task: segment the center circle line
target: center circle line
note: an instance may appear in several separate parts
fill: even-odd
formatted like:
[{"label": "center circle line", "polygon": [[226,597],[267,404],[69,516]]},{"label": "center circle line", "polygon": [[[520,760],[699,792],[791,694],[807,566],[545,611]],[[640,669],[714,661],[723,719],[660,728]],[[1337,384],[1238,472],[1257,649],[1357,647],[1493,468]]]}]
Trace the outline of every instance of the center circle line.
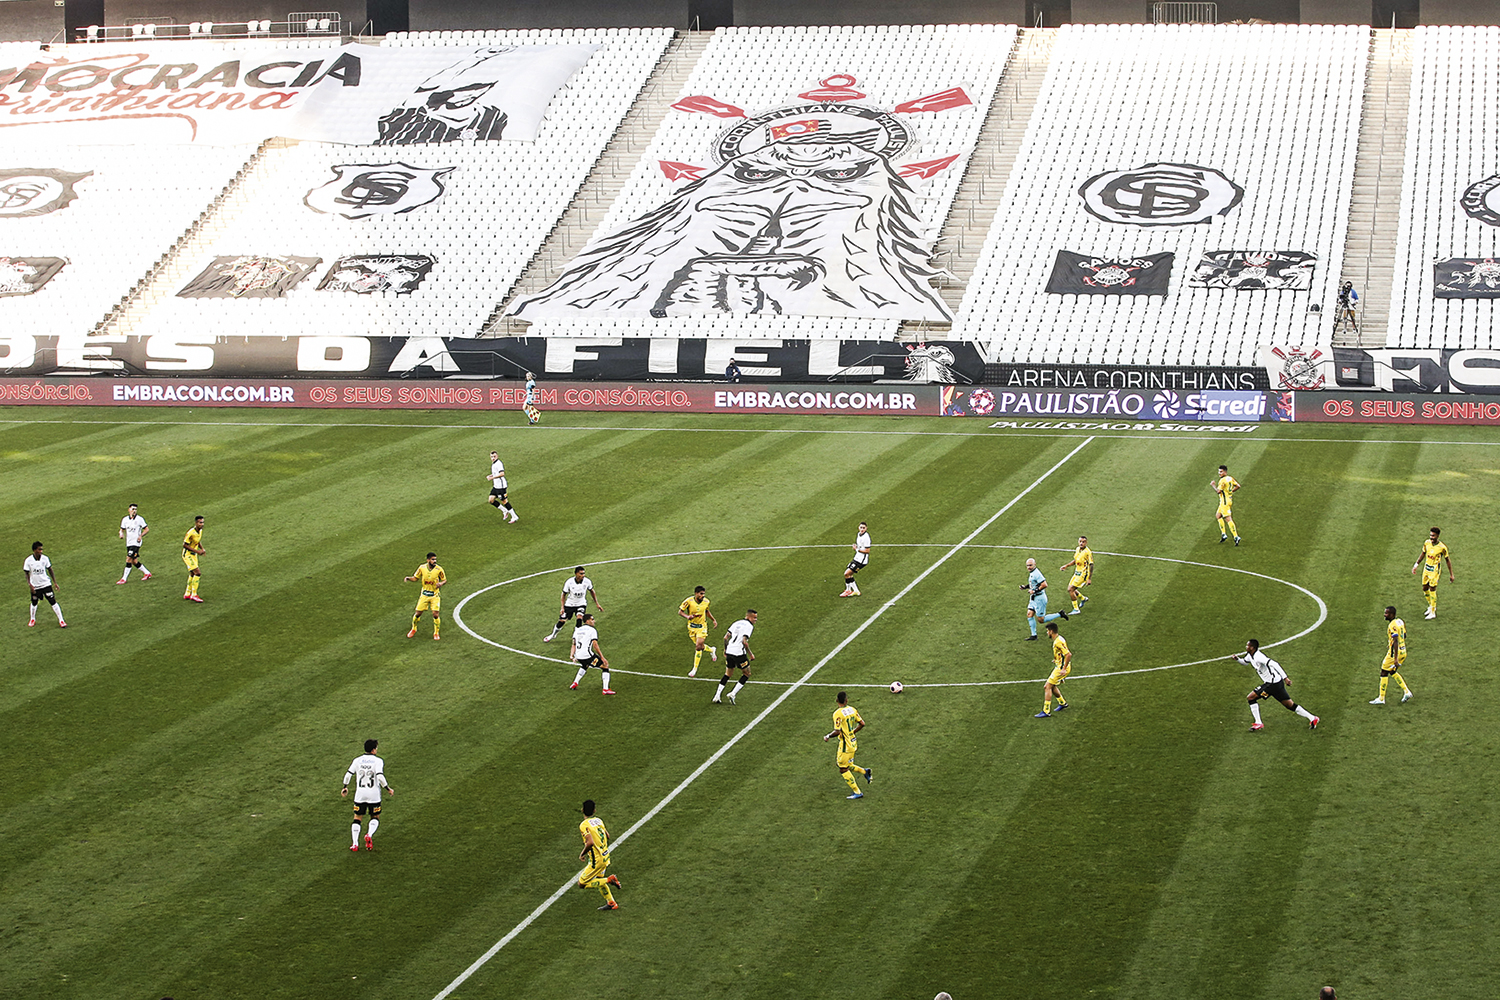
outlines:
[{"label": "center circle line", "polygon": [[[1147,560],[1237,573],[1289,587],[1311,598],[1320,611],[1314,623],[1296,634],[1262,645],[1260,649],[1270,649],[1305,637],[1320,627],[1328,617],[1327,605],[1317,594],[1299,584],[1256,571],[1171,557],[1100,551],[1095,554],[1115,558]],[[568,666],[575,666],[572,660],[544,655],[504,644],[474,631],[462,619],[463,608],[473,599],[494,589],[548,575],[572,573],[572,566],[561,566],[525,574],[485,586],[465,596],[454,609],[454,622],[473,638],[499,649],[533,659]],[[591,561],[589,565],[596,566],[685,556],[823,548],[842,549],[848,546],[834,542],[802,545],[750,546],[653,554]],[[1095,679],[1163,671],[1223,661],[1227,656],[1214,657],[1172,664],[1095,673],[1070,675],[1069,680]],[[1042,683],[1045,678],[1030,679],[913,683],[904,684],[905,689],[987,687]],[[718,683],[714,677],[690,678],[683,675],[611,668],[613,673],[650,678]],[[982,544],[971,543],[967,548],[1015,551],[1070,552],[1075,550],[1055,547]],[[879,689],[889,687],[884,683],[841,683],[808,681],[801,686],[848,689]],[[952,547],[947,543],[889,543],[881,548]],[[796,681],[756,681],[758,685],[789,687]]]}]

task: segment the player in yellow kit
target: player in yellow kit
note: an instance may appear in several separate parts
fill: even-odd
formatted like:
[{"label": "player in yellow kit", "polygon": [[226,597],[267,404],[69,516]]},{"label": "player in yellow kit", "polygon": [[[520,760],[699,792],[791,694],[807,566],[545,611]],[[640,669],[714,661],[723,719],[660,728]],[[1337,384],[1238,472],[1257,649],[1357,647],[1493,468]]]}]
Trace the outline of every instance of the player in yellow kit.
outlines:
[{"label": "player in yellow kit", "polygon": [[417,604],[408,638],[414,637],[421,616],[424,611],[430,610],[433,618],[433,639],[437,642],[440,638],[440,610],[441,604],[440,589],[446,582],[446,576],[442,567],[438,565],[436,553],[429,552],[424,564],[419,565],[413,574],[404,578],[405,582],[419,582],[421,589],[421,595]]},{"label": "player in yellow kit", "polygon": [[707,622],[711,621],[716,629],[717,621],[710,611],[710,601],[703,586],[697,586],[693,594],[679,605],[679,616],[688,620],[688,637],[695,647],[694,662],[688,676],[695,677],[705,648],[710,652],[712,660],[717,661],[717,648],[706,645],[707,637]]},{"label": "player in yellow kit", "polygon": [[865,727],[865,723],[853,706],[847,704],[847,692],[839,691],[836,698],[838,707],[833,714],[834,730],[823,737],[825,742],[836,736],[840,739],[836,760],[840,773],[852,790],[847,799],[861,799],[863,795],[852,772],[857,771],[863,774],[868,784],[872,781],[872,770],[853,764],[853,758],[857,748],[857,734]]},{"label": "player in yellow kit", "polygon": [[1242,539],[1238,534],[1232,514],[1233,494],[1241,488],[1239,483],[1229,474],[1226,465],[1219,465],[1218,474],[1210,483],[1218,497],[1218,504],[1216,518],[1221,531],[1221,543],[1232,536],[1237,547]]},{"label": "player in yellow kit", "polygon": [[1061,685],[1070,673],[1072,657],[1065,639],[1059,635],[1058,627],[1055,622],[1046,624],[1047,637],[1052,641],[1054,668],[1044,685],[1044,705],[1042,711],[1036,714],[1034,718],[1048,718],[1052,716],[1051,703],[1054,698],[1058,701],[1057,712],[1067,708],[1068,704],[1061,694]]},{"label": "player in yellow kit", "polygon": [[1378,697],[1369,703],[1373,705],[1384,705],[1389,678],[1394,677],[1403,690],[1401,702],[1406,702],[1414,696],[1400,672],[1407,656],[1406,639],[1406,627],[1404,621],[1396,616],[1396,609],[1392,606],[1387,606],[1384,612],[1387,628],[1388,647],[1381,667]]},{"label": "player in yellow kit", "polygon": [[1442,562],[1447,561],[1450,583],[1454,579],[1451,558],[1447,546],[1439,541],[1440,528],[1432,526],[1428,539],[1423,542],[1418,561],[1413,565],[1412,572],[1415,576],[1420,567],[1423,595],[1429,607],[1423,616],[1430,620],[1436,618],[1437,589],[1440,579]]},{"label": "player in yellow kit", "polygon": [[188,570],[188,579],[183,599],[202,604],[202,599],[197,595],[201,576],[199,559],[206,551],[201,542],[205,519],[201,515],[195,517],[193,526],[185,535],[183,542],[182,559]]},{"label": "player in yellow kit", "polygon": [[1081,594],[1081,588],[1091,583],[1093,568],[1093,554],[1088,546],[1086,536],[1079,536],[1077,549],[1072,559],[1061,565],[1059,569],[1067,569],[1071,567],[1073,572],[1067,589],[1072,602],[1072,613],[1076,614],[1082,610],[1082,604],[1087,603],[1089,598]]},{"label": "player in yellow kit", "polygon": [[597,909],[604,911],[618,910],[619,906],[612,895],[611,886],[620,887],[621,881],[613,874],[604,875],[610,861],[608,841],[609,835],[602,820],[595,816],[595,803],[591,800],[586,800],[581,807],[585,819],[578,825],[584,846],[579,858],[586,863],[578,877],[579,888],[597,888],[604,897],[605,903]]}]

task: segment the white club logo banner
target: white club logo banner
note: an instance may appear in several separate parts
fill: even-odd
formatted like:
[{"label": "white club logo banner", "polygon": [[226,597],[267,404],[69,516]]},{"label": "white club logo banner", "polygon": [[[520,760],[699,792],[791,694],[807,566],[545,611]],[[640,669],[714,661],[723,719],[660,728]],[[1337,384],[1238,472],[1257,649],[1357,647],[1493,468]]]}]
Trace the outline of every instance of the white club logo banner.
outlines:
[{"label": "white club logo banner", "polygon": [[255,144],[274,136],[357,145],[453,142],[468,139],[535,139],[550,99],[599,47],[590,45],[394,48],[358,45],[281,50],[199,43],[169,43],[149,46],[68,46],[55,52],[37,51],[30,62],[0,56],[0,143],[139,144],[162,143]]},{"label": "white club logo banner", "polygon": [[0,218],[30,217],[47,214],[65,208],[79,196],[72,185],[92,175],[92,171],[79,173],[56,169],[9,168],[0,170]]},{"label": "white club logo banner", "polygon": [[1244,189],[1217,169],[1189,164],[1151,163],[1133,169],[1108,171],[1089,178],[1077,189],[1087,211],[1104,222],[1142,226],[1175,226],[1206,223],[1225,215],[1237,206],[1244,196]]},{"label": "white club logo banner", "polygon": [[407,213],[436,201],[446,191],[443,181],[456,167],[424,168],[398,162],[383,164],[343,164],[332,166],[335,178],[308,192],[303,201],[308,207],[321,213],[339,215],[353,220],[372,216]]},{"label": "white club logo banner", "polygon": [[1484,224],[1491,226],[1500,226],[1500,173],[1475,182],[1466,189],[1460,201],[1461,206],[1468,216]]},{"label": "white club logo banner", "polygon": [[1259,358],[1266,369],[1271,385],[1278,390],[1320,390],[1334,382],[1334,358],[1332,346],[1326,343],[1301,345],[1279,344],[1259,345],[1258,350]]}]

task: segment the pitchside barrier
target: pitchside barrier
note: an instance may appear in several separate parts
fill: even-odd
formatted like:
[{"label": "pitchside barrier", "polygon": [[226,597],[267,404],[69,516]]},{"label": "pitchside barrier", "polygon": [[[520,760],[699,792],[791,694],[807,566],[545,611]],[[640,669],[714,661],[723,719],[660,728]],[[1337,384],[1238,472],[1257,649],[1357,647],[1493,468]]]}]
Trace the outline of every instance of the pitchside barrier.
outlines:
[{"label": "pitchside barrier", "polygon": [[[1316,391],[1200,390],[1023,390],[992,387],[896,384],[858,386],[665,383],[548,382],[537,385],[537,405],[545,411],[783,414],[976,417],[993,421],[992,426],[1029,429],[1253,431],[1260,422],[1320,421],[1500,425],[1500,402],[1472,396]],[[315,408],[324,409],[519,410],[526,398],[524,383],[491,381],[249,380],[85,377],[37,379],[0,378],[0,405],[42,406]]]}]

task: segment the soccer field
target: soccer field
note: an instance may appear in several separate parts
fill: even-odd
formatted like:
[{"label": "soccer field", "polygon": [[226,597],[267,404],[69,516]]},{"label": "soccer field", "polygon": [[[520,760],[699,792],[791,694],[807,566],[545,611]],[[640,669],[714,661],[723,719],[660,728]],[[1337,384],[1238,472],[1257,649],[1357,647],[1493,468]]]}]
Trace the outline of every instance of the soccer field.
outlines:
[{"label": "soccer field", "polygon": [[[1330,982],[1349,1000],[1500,997],[1500,830],[1497,826],[1497,594],[1480,580],[1498,553],[1486,525],[1500,513],[1500,434],[1448,427],[1264,424],[1247,433],[1024,431],[944,418],[782,418],[546,413],[536,428],[514,413],[3,410],[0,497],[14,572],[39,539],[54,563],[66,631],[43,605],[29,629],[20,582],[7,616],[0,704],[0,997],[55,998],[706,998],[1036,998],[1310,998]],[[1081,533],[1096,553],[1090,603],[1060,628],[1075,655],[1066,713],[1038,720],[1050,644],[1025,641],[1024,560],[1034,556],[1050,583],[1051,609],[1066,608],[1067,562]],[[712,642],[753,606],[754,677],[733,706],[709,704],[723,659],[686,678],[693,654],[677,605],[701,583],[713,601]],[[574,691],[566,637],[547,645],[563,580],[588,566],[616,697],[601,697],[597,670]],[[351,853],[343,772],[374,736],[391,785],[374,851]],[[1227,659],[1254,636],[1282,664],[1319,728],[1267,701],[1264,732],[1249,732],[1253,670]],[[576,885],[581,801],[593,798],[615,841],[616,913]],[[840,689],[866,720],[855,762],[874,771],[864,799],[852,802],[825,741]],[[1374,706],[1389,603],[1408,624],[1412,701]],[[1441,525],[1458,579],[1442,579],[1436,620],[1427,621],[1412,563],[1430,525]],[[440,643],[427,620],[407,639],[418,588],[403,581],[431,550],[447,572]],[[117,524],[133,501],[152,527],[140,556],[154,578],[115,585],[125,560]],[[1220,543],[1209,482],[1222,462],[1243,486],[1233,507],[1244,544]],[[181,539],[204,514],[202,605],[184,601]],[[858,598],[837,598],[859,521],[875,540]],[[491,448],[505,461],[517,525],[485,505]]]}]

